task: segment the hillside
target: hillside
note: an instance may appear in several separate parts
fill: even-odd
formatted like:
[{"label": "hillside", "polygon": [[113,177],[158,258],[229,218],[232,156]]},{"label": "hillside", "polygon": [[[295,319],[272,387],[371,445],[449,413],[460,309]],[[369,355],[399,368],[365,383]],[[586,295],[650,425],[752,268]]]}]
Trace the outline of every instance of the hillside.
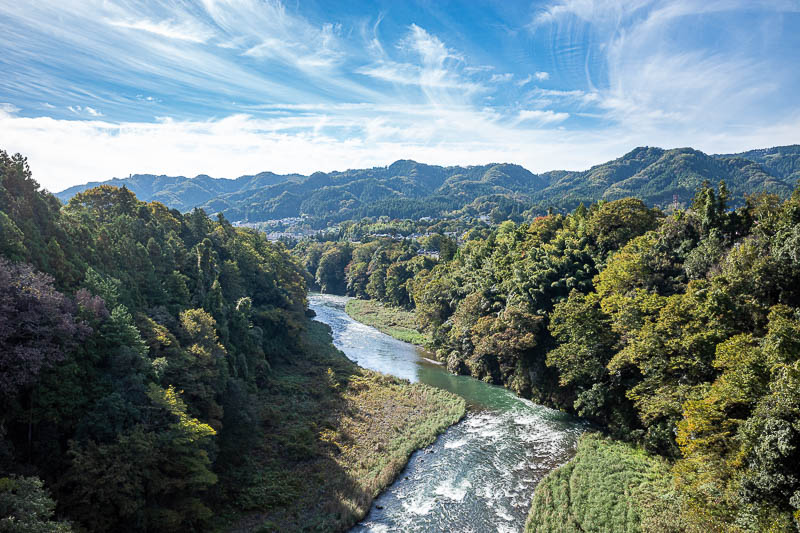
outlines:
[{"label": "hillside", "polygon": [[800,145],[792,145],[786,146],[753,150],[737,154],[728,154],[716,156],[722,158],[733,157],[737,157],[756,162],[773,175],[792,182],[800,178]]},{"label": "hillside", "polygon": [[[636,149],[616,160],[593,167],[587,171],[563,173],[553,178],[551,184],[533,198],[536,204],[550,204],[568,208],[574,207],[581,201],[614,200],[626,197],[638,197],[650,205],[665,206],[672,202],[675,195],[681,203],[688,202],[705,180],[715,184],[721,180],[725,181],[734,199],[740,200],[747,194],[765,191],[785,196],[792,191],[792,180],[777,173],[772,173],[758,162],[740,155],[712,156],[690,148],[683,148],[668,150],[650,147]],[[783,161],[786,156],[781,152],[776,152],[775,161]]]},{"label": "hillside", "polygon": [[[388,216],[392,218],[417,218],[468,209],[472,214],[488,214],[495,208],[512,205],[519,211],[529,208],[543,212],[549,207],[572,209],[580,203],[636,196],[651,205],[666,206],[676,198],[682,203],[688,202],[704,181],[727,183],[735,205],[741,202],[745,195],[764,191],[786,196],[800,175],[800,146],[794,145],[734,154],[710,155],[690,148],[666,149],[651,147],[637,148],[619,158],[582,171],[552,171],[536,175],[518,165],[499,164],[445,167],[401,160],[388,166],[326,173],[318,172],[308,176],[275,174],[268,172],[232,179],[217,179],[202,175],[193,178],[145,175],[135,175],[125,179],[114,179],[102,184],[126,187],[144,201],[157,201],[183,212],[199,207],[210,213],[222,212],[229,220],[254,222],[307,215],[311,224],[317,226],[370,216]],[[55,195],[65,203],[75,194],[100,184],[90,183],[68,189]]]},{"label": "hillside", "polygon": [[[363,518],[377,494],[402,470],[411,452],[433,441],[437,434],[464,415],[464,401],[447,392],[359,368],[332,345],[329,327],[309,320],[303,269],[281,244],[269,243],[263,233],[209,219],[199,211],[184,215],[138,199],[130,190],[105,186],[79,193],[65,207],[36,183],[23,157],[0,150],[0,532],[138,531],[344,531]],[[175,185],[179,180],[164,178],[161,182]]]}]

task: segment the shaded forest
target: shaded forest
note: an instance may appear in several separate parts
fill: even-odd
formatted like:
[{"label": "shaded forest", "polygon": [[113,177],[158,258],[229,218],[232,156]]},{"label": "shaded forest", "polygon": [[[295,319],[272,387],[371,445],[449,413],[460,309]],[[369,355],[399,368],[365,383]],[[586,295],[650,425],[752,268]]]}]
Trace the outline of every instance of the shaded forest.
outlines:
[{"label": "shaded forest", "polygon": [[[222,216],[213,222],[200,210],[184,215],[161,204],[140,202],[129,190],[103,186],[77,195],[65,206],[35,183],[24,158],[0,153],[0,463],[8,492],[22,501],[45,481],[58,502],[60,514],[93,531],[186,530],[208,527],[213,508],[225,502],[228,483],[219,483],[220,471],[241,461],[242,451],[258,433],[256,405],[252,398],[269,383],[270,366],[301,354],[299,333],[305,326],[305,283],[300,269],[281,245],[271,244],[257,232],[233,228]],[[11,508],[25,503],[5,502]]]}]

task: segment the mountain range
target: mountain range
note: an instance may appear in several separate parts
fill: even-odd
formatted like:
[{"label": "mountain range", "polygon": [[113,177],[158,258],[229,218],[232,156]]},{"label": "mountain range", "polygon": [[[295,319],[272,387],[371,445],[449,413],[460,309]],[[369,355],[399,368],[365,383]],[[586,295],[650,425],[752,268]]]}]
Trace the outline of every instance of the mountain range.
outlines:
[{"label": "mountain range", "polygon": [[416,218],[463,210],[476,214],[486,213],[501,204],[517,206],[518,210],[572,209],[580,203],[634,196],[652,205],[664,207],[677,199],[681,204],[690,201],[698,187],[707,180],[714,184],[725,180],[734,204],[741,202],[746,194],[765,192],[788,196],[800,177],[800,144],[730,154],[709,155],[691,148],[664,149],[653,147],[639,147],[619,158],[582,171],[553,171],[535,174],[518,165],[502,164],[445,167],[400,160],[388,166],[326,173],[280,175],[268,172],[231,179],[220,179],[202,175],[192,178],[144,174],[75,186],[56,194],[64,203],[79,192],[100,185],[125,186],[144,201],[157,201],[183,212],[199,207],[210,214],[223,213],[228,220],[253,222],[306,215],[315,226],[368,216],[388,215],[393,218]]}]

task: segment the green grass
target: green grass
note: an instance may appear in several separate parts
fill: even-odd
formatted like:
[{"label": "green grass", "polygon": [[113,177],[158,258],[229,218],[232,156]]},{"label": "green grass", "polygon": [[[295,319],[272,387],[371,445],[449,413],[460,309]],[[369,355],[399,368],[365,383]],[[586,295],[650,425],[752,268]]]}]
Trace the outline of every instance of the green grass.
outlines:
[{"label": "green grass", "polygon": [[310,321],[305,337],[305,355],[273,367],[270,384],[261,393],[260,444],[235,468],[224,474],[225,500],[236,502],[237,508],[228,510],[233,531],[344,531],[365,516],[373,500],[404,467],[412,452],[433,442],[438,434],[460,419],[466,410],[463,399],[445,391],[420,384],[415,384],[358,367],[332,346],[328,326]]},{"label": "green grass", "polygon": [[687,531],[691,529],[681,517],[682,503],[672,488],[669,466],[663,459],[649,455],[639,448],[595,434],[586,434],[580,440],[576,456],[568,463],[548,474],[537,486],[525,529],[526,533],[606,532],[618,533]]},{"label": "green grass", "polygon": [[417,345],[424,345],[430,342],[429,336],[417,330],[414,312],[386,305],[374,300],[362,300],[352,299],[347,302],[345,310],[350,317],[360,322],[373,327],[399,340]]}]

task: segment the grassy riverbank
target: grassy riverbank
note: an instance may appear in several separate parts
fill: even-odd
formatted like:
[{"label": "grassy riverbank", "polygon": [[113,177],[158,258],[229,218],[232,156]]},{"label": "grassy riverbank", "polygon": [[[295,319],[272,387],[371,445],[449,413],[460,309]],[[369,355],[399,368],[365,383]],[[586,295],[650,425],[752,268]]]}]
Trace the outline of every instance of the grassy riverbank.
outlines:
[{"label": "grassy riverbank", "polygon": [[346,312],[353,319],[373,327],[399,340],[417,345],[423,345],[430,341],[429,336],[418,331],[414,313],[400,308],[389,306],[375,300],[366,300],[350,299],[346,305]]},{"label": "grassy riverbank", "polygon": [[305,352],[314,357],[301,357],[275,366],[261,402],[266,407],[259,415],[261,422],[255,451],[226,473],[225,485],[230,492],[224,499],[237,502],[239,508],[229,510],[233,516],[240,516],[234,531],[339,531],[347,529],[365,515],[374,499],[401,471],[413,451],[434,441],[438,434],[461,418],[465,411],[464,400],[450,393],[420,384],[414,384],[358,367],[332,346],[328,327],[312,321],[305,335]]},{"label": "grassy riverbank", "polygon": [[576,456],[568,463],[548,474],[537,486],[525,529],[526,533],[603,532],[665,532],[692,531],[691,526],[682,522],[679,501],[672,487],[668,464],[662,459],[647,454],[642,450],[628,444],[608,439],[596,434],[586,434],[580,440]]}]

